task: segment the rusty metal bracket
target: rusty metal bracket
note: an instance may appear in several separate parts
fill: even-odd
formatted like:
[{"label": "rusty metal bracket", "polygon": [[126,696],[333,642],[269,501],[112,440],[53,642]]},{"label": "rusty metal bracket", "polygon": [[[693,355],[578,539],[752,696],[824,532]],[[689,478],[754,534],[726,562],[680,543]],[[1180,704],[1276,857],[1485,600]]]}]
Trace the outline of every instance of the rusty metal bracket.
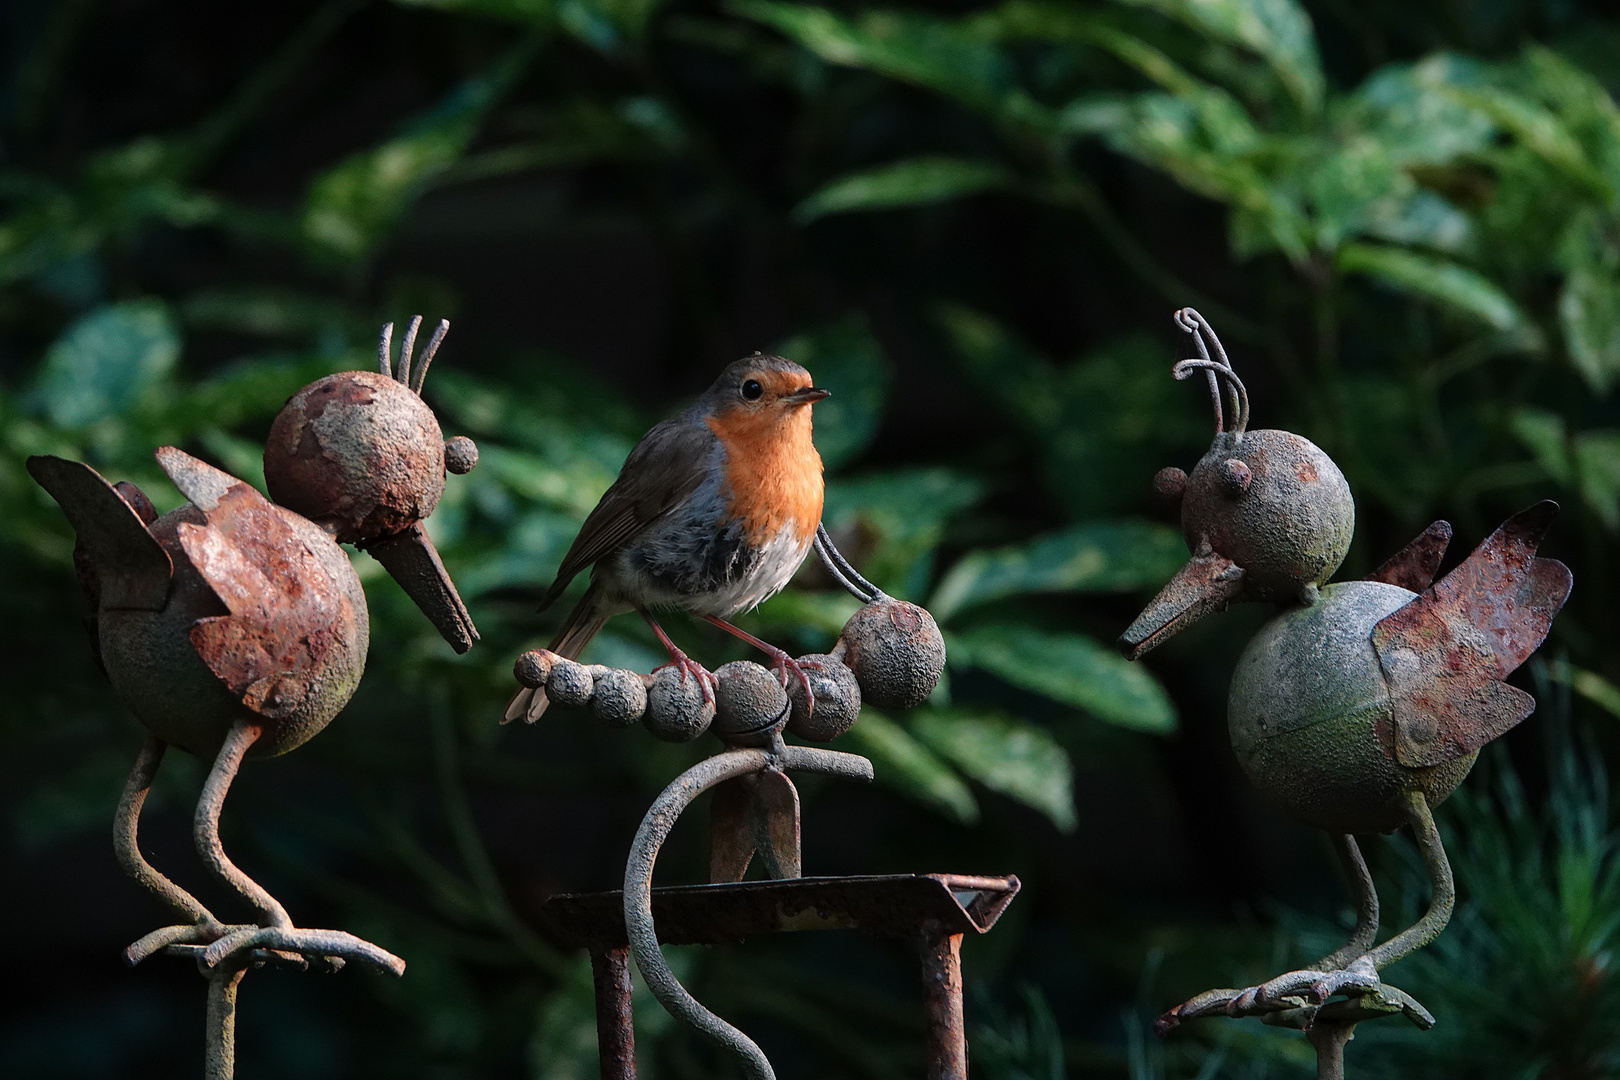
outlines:
[{"label": "rusty metal bracket", "polygon": [[[764,934],[820,930],[851,930],[914,942],[918,948],[927,1017],[929,1080],[967,1080],[967,1051],[963,1020],[960,944],[963,935],[988,933],[1019,891],[1019,878],[933,874],[803,878],[660,888],[650,891],[650,908],[664,945],[733,943]],[[629,947],[622,891],[552,896],[541,910],[567,943],[589,950],[593,960],[602,1080],[636,1080],[630,1004]]]}]

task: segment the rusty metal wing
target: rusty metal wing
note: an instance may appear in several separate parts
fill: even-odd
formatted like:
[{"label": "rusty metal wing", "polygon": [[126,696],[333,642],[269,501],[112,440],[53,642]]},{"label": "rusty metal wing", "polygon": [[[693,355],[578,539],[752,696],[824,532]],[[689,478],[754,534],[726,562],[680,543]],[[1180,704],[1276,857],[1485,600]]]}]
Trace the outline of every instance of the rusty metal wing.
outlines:
[{"label": "rusty metal wing", "polygon": [[26,467],[35,480],[57,501],[75,531],[93,571],[101,605],[113,609],[163,610],[167,602],[173,562],[136,512],[109,482],[88,465],[49,455],[30,456]]},{"label": "rusty metal wing", "polygon": [[159,463],[181,490],[206,516],[206,525],[180,524],[177,535],[188,559],[228,609],[228,615],[199,619],[190,632],[192,643],[208,667],[253,711],[273,719],[290,714],[306,695],[345,629],[353,626],[356,616],[347,594],[274,505],[250,485],[168,446],[157,452]]},{"label": "rusty metal wing", "polygon": [[1420,594],[1432,584],[1453,534],[1452,527],[1447,521],[1435,521],[1421,534],[1369,575],[1366,580],[1392,584]]},{"label": "rusty metal wing", "polygon": [[1394,710],[1395,760],[1408,768],[1431,766],[1461,757],[1500,736],[1530,714],[1536,702],[1529,694],[1501,682],[1543,642],[1573,583],[1568,568],[1558,561],[1534,555],[1558,511],[1556,504],[1546,500],[1516,514],[1495,531],[1463,563],[1408,604],[1378,622],[1371,639],[1390,687]]}]

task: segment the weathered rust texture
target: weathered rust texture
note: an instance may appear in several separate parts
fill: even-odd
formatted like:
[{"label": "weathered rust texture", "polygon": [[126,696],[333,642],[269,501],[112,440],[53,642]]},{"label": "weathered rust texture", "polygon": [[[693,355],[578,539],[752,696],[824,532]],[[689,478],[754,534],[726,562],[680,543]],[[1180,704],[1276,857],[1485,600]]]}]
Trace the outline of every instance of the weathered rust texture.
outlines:
[{"label": "weathered rust texture", "polygon": [[613,948],[591,950],[601,1080],[635,1080],[636,1074],[632,984],[627,945]]},{"label": "weathered rust texture", "polygon": [[711,802],[710,883],[741,882],[756,852],[762,858],[767,875],[774,879],[800,878],[801,869],[800,803],[796,787],[785,773],[768,771],[735,778],[716,787]]},{"label": "weathered rust texture", "polygon": [[921,927],[919,938],[922,980],[927,1029],[925,1056],[928,1080],[968,1080],[968,1056],[963,1009],[963,988],[960,952],[962,933],[945,931],[939,924],[930,922]]},{"label": "weathered rust texture", "polygon": [[340,542],[348,543],[398,533],[434,512],[445,483],[444,445],[441,428],[431,409],[407,385],[376,372],[350,371],[331,375],[305,387],[277,415],[266,443],[264,461],[267,488],[275,501],[330,529]]},{"label": "weathered rust texture", "polygon": [[1365,580],[1396,585],[1414,593],[1421,593],[1431,585],[1440,566],[1453,534],[1452,526],[1442,519],[1433,523],[1421,534],[1369,575]]},{"label": "weathered rust texture", "polygon": [[1537,558],[1535,552],[1556,514],[1556,504],[1544,501],[1510,518],[1471,554],[1465,562],[1409,604],[1381,620],[1372,631],[1373,644],[1390,687],[1394,712],[1394,759],[1411,768],[1436,765],[1470,753],[1509,730],[1533,711],[1535,699],[1502,681],[1543,642],[1573,583],[1568,568],[1556,560]]},{"label": "weathered rust texture", "polygon": [[[925,922],[934,921],[949,933],[983,933],[989,931],[1020,889],[1017,877],[983,877],[939,874],[807,878],[659,888],[652,891],[652,904],[660,942],[667,945],[732,943],[764,933],[825,929],[853,929],[884,936],[912,938]],[[549,899],[541,910],[568,944],[589,949],[611,949],[626,944],[621,892],[558,895]]]}]

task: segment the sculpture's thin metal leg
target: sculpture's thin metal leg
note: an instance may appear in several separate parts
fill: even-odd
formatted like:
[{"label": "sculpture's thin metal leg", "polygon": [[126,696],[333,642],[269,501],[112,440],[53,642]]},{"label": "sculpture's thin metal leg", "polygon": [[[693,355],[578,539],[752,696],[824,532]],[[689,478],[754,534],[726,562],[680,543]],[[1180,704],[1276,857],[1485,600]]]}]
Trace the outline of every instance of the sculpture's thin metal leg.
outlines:
[{"label": "sculpture's thin metal leg", "polygon": [[936,925],[924,929],[920,943],[925,1008],[927,1024],[927,1080],[968,1080],[968,1058],[963,1007],[963,986],[960,962],[961,933],[945,933]]},{"label": "sculpture's thin metal leg", "polygon": [[1317,1057],[1317,1080],[1344,1080],[1344,1047],[1353,1037],[1355,1022],[1317,1021],[1306,1032],[1306,1036],[1315,1049]]},{"label": "sculpture's thin metal leg", "polygon": [[205,863],[219,876],[262,914],[268,926],[290,930],[293,924],[284,907],[226,856],[219,837],[219,818],[226,795],[245,754],[262,734],[260,725],[239,719],[228,733],[205,783],[195,812],[194,831],[196,845]]},{"label": "sculpture's thin metal leg", "polygon": [[234,1069],[235,1024],[238,989],[246,970],[245,966],[234,964],[220,964],[209,973],[205,1041],[205,1080],[232,1080]]},{"label": "sculpture's thin metal leg", "polygon": [[1421,792],[1413,791],[1405,795],[1406,812],[1431,880],[1432,894],[1430,905],[1424,916],[1411,927],[1369,952],[1367,956],[1375,969],[1380,969],[1427,945],[1437,938],[1449,921],[1455,902],[1455,887],[1451,868],[1426,798]]},{"label": "sculpture's thin metal leg", "polygon": [[1339,834],[1332,837],[1336,852],[1355,893],[1357,917],[1355,927],[1349,940],[1337,950],[1310,966],[1312,970],[1323,971],[1339,970],[1364,955],[1372,946],[1376,938],[1380,913],[1379,902],[1370,872],[1354,836],[1347,834]]},{"label": "sculpture's thin metal leg", "polygon": [[601,1080],[633,1080],[637,1079],[632,1004],[632,984],[629,966],[629,951],[627,946],[591,952],[599,1053],[599,1069]]},{"label": "sculpture's thin metal leg", "polygon": [[127,781],[115,815],[113,835],[116,859],[125,873],[184,918],[197,925],[219,927],[216,918],[188,892],[178,886],[147,862],[139,850],[138,831],[140,814],[167,746],[163,741],[148,735]]}]

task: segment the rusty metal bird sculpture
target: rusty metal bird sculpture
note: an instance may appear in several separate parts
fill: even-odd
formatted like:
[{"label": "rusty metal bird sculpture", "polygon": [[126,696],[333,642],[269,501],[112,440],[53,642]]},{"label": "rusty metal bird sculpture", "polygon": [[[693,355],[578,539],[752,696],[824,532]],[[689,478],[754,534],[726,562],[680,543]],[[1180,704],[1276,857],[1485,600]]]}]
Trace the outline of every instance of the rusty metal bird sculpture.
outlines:
[{"label": "rusty metal bird sculpture", "polygon": [[[1451,871],[1431,812],[1466,777],[1481,748],[1531,714],[1535,699],[1503,681],[1539,647],[1572,587],[1565,565],[1535,554],[1558,509],[1545,501],[1512,516],[1446,577],[1433,581],[1451,535],[1450,525],[1438,521],[1366,580],[1325,584],[1347,552],[1354,524],[1354,504],[1342,473],[1323,451],[1298,435],[1276,430],[1248,431],[1247,393],[1209,324],[1193,309],[1182,309],[1175,321],[1192,335],[1200,356],[1174,366],[1177,379],[1206,375],[1217,419],[1215,440],[1190,475],[1171,467],[1154,478],[1157,491],[1179,502],[1191,559],[1121,636],[1121,649],[1134,660],[1195,621],[1238,601],[1273,601],[1279,610],[1246,647],[1234,673],[1228,705],[1231,742],[1247,777],[1295,818],[1330,832],[1357,895],[1358,922],[1348,944],[1305,969],[1284,973],[1256,987],[1208,991],[1167,1012],[1157,1024],[1161,1034],[1198,1016],[1256,1016],[1306,1030],[1318,1048],[1320,1076],[1341,1076],[1343,1046],[1356,1020],[1400,1012],[1424,1029],[1434,1020],[1410,995],[1381,981],[1378,971],[1436,939],[1448,922],[1455,897]],[[1431,906],[1415,924],[1377,946],[1378,899],[1355,836],[1411,828],[1432,881]]]}]

